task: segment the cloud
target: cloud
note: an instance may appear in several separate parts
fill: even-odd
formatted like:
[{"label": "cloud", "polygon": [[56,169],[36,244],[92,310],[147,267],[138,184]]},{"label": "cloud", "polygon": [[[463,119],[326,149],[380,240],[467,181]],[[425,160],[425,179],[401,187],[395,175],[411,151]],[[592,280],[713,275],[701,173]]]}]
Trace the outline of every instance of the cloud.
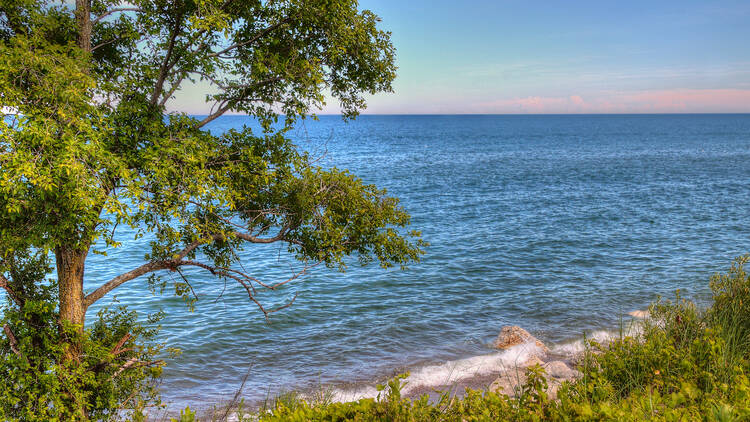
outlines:
[{"label": "cloud", "polygon": [[484,113],[519,113],[523,114],[527,113],[531,114],[538,113],[582,113],[589,112],[589,105],[579,94],[566,97],[548,97],[534,96],[519,98],[501,99],[489,102],[481,103],[474,106],[475,112]]},{"label": "cloud", "polygon": [[516,113],[521,114],[572,113],[750,113],[750,89],[675,89],[673,90],[663,90],[599,93],[585,99],[579,95],[573,95],[562,97],[552,97],[534,96],[503,99],[475,104],[470,107],[475,113]]},{"label": "cloud", "polygon": [[685,89],[677,90],[650,91],[631,94],[622,96],[622,102],[651,112],[738,112],[743,113],[750,112],[750,89],[710,89],[706,90]]}]

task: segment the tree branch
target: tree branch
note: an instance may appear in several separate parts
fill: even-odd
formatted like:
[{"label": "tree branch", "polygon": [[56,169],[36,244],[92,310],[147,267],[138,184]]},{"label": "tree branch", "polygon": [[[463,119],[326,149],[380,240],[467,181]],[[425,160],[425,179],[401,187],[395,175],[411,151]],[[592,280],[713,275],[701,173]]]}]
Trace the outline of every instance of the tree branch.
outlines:
[{"label": "tree branch", "polygon": [[218,110],[210,114],[201,121],[198,125],[199,129],[224,114],[238,103],[248,99],[253,92],[251,89],[257,87],[271,83],[280,81],[285,78],[281,76],[276,77],[270,78],[261,81],[246,85],[242,87],[242,93],[233,98],[225,98],[222,103],[223,105],[218,108]]},{"label": "tree branch", "polygon": [[149,366],[158,365],[163,365],[165,361],[158,360],[147,362],[141,361],[137,358],[133,357],[126,361],[108,380],[112,380],[124,371],[129,368],[134,366],[137,367]]},{"label": "tree branch", "polygon": [[3,327],[3,329],[5,333],[9,340],[10,346],[11,351],[19,357],[23,357],[17,347],[18,342],[9,325],[5,324]]},{"label": "tree branch", "polygon": [[[146,274],[167,269],[174,270],[178,267],[184,265],[195,265],[190,261],[183,261],[184,258],[203,244],[225,239],[225,234],[215,234],[206,239],[200,239],[191,243],[188,246],[168,260],[151,261],[116,277],[101,286],[85,297],[84,302],[84,307],[87,308],[111,291],[125,283]],[[266,244],[279,241],[283,239],[289,228],[288,226],[284,226],[277,235],[271,238],[262,238],[239,232],[234,233],[237,237],[251,243]]]},{"label": "tree branch", "polygon": [[0,288],[4,289],[7,293],[10,298],[16,302],[16,303],[21,304],[21,303],[18,297],[15,293],[11,288],[9,282],[10,281],[1,274],[0,275]]},{"label": "tree branch", "polygon": [[161,66],[158,79],[151,97],[151,104],[155,106],[163,90],[163,86],[170,70],[176,62],[170,64],[175,45],[176,39],[180,31],[180,27],[182,18],[181,14],[176,17],[174,27],[170,36],[166,54]]},{"label": "tree branch", "polygon": [[220,56],[234,49],[242,47],[253,43],[257,41],[267,35],[271,32],[283,25],[291,21],[292,17],[288,17],[283,19],[277,23],[270,26],[261,31],[257,34],[251,38],[245,41],[236,43],[227,47],[222,50],[215,52],[209,54],[209,57],[215,57]]},{"label": "tree branch", "polygon": [[100,48],[110,44],[114,43],[123,39],[123,37],[116,37],[118,38],[114,38],[108,41],[104,41],[94,46],[91,50],[92,52]]},{"label": "tree branch", "polygon": [[125,7],[121,8],[117,8],[109,10],[97,17],[92,21],[92,25],[93,25],[99,22],[104,18],[110,15],[120,12],[132,11],[137,12],[139,12],[143,9],[136,7]]},{"label": "tree branch", "polygon": [[84,307],[87,308],[112,290],[129,281],[149,273],[156,271],[170,268],[174,266],[174,262],[170,259],[165,261],[155,261],[147,263],[135,269],[125,273],[112,279],[86,296],[84,300]]},{"label": "tree branch", "polygon": [[272,243],[283,240],[285,236],[290,228],[289,224],[283,226],[276,236],[269,238],[260,238],[247,233],[235,232],[234,235],[241,239],[251,243],[263,244],[267,244]]},{"label": "tree branch", "polygon": [[122,346],[133,336],[129,333],[126,334],[126,335],[121,338],[115,346],[110,352],[113,355],[117,355],[124,352],[124,351],[128,349],[122,350],[121,351]]}]

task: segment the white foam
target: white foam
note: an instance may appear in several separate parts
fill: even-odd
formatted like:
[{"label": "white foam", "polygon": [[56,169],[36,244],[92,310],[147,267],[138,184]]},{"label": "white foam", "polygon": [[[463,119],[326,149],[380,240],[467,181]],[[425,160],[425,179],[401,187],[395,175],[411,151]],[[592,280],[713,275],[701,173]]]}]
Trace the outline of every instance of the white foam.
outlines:
[{"label": "white foam", "polygon": [[443,363],[438,365],[425,366],[413,372],[406,380],[405,392],[421,387],[431,387],[451,385],[457,382],[475,377],[488,375],[519,367],[534,356],[541,357],[545,355],[544,350],[533,342],[517,345],[505,350],[486,355],[482,355]]},{"label": "white foam", "polygon": [[335,402],[352,402],[367,398],[377,398],[378,392],[375,386],[365,386],[355,389],[333,389],[331,399]]},{"label": "white foam", "polygon": [[[533,342],[530,342],[489,354],[445,362],[440,364],[424,366],[412,371],[411,375],[404,380],[403,394],[407,394],[417,388],[445,386],[464,380],[479,376],[490,375],[514,368],[519,367],[534,356],[544,357],[544,350]],[[367,387],[345,390],[337,389],[333,391],[333,400],[341,402],[354,401],[365,398],[376,398],[378,393],[375,387]]]},{"label": "white foam", "polygon": [[586,334],[585,338],[578,339],[574,341],[557,345],[550,349],[553,354],[571,357],[582,353],[585,349],[584,341],[595,341],[602,345],[626,336],[637,336],[641,334],[643,330],[643,321],[632,321],[624,326],[621,330],[598,330]]},{"label": "white foam", "polygon": [[[555,345],[551,350],[554,354],[566,356],[573,356],[581,353],[585,350],[584,339],[582,338],[571,342]],[[593,340],[603,344],[611,341],[619,337],[618,333],[611,331],[599,330],[601,331],[595,331],[587,335],[585,339],[588,341]]]},{"label": "white foam", "polygon": [[[422,366],[411,371],[411,375],[405,379],[402,393],[407,394],[416,389],[425,388],[447,386],[472,378],[496,374],[519,367],[533,357],[545,358],[545,351],[533,342],[529,342],[503,350],[484,355],[455,360],[433,365]],[[589,333],[584,337],[586,341],[594,340],[602,345],[624,336],[636,336],[642,332],[642,321],[634,321],[624,326],[622,330],[600,330]],[[333,389],[332,394],[332,400],[339,402],[356,401],[365,398],[375,398],[379,395],[375,386],[363,386],[352,389]],[[585,350],[583,337],[574,341],[553,346],[550,350],[552,354],[570,357],[576,356]]]}]

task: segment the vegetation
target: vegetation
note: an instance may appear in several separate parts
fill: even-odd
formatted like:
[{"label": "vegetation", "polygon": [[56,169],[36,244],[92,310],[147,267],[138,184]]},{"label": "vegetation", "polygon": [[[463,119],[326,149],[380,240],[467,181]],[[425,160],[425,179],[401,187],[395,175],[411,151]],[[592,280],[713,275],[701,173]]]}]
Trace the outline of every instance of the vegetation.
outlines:
[{"label": "vegetation", "polygon": [[[727,274],[712,277],[713,305],[701,311],[694,303],[677,297],[674,301],[656,301],[649,310],[651,314],[637,334],[622,337],[607,345],[588,342],[588,350],[579,367],[582,376],[578,381],[561,386],[556,400],[552,400],[546,393],[547,384],[540,366],[529,368],[527,381],[515,398],[486,391],[467,391],[463,399],[444,393],[437,402],[430,402],[426,395],[414,401],[400,396],[403,375],[380,387],[382,396],[348,403],[310,402],[288,395],[277,401],[270,411],[264,411],[243,420],[280,421],[556,421],[591,420],[632,421],[652,420],[663,421],[750,421],[750,278],[744,269],[750,255],[738,259]],[[182,416],[182,421],[192,421],[194,416]]]},{"label": "vegetation", "polygon": [[[266,316],[273,312],[256,299],[257,289],[280,289],[316,264],[345,269],[347,256],[356,255],[363,265],[376,260],[382,267],[401,266],[418,259],[423,244],[417,232],[405,233],[410,216],[385,192],[342,170],[319,168],[284,135],[290,127],[324,104],[327,93],[339,102],[346,117],[354,117],[365,104],[363,94],[390,90],[395,73],[394,53],[389,34],[377,29],[378,16],[358,9],[356,0],[293,0],[271,1],[205,0],[78,0],[71,2],[44,0],[0,0],[0,104],[5,114],[0,121],[0,287],[7,293],[0,367],[7,380],[0,388],[0,418],[7,421],[99,419],[128,409],[133,418],[153,396],[150,387],[162,363],[154,358],[160,347],[149,342],[152,332],[141,327],[133,315],[122,309],[102,313],[94,324],[86,324],[87,309],[119,286],[146,275],[153,291],[168,287],[160,275],[170,271],[180,276],[172,288],[193,307],[195,300],[185,268],[203,271],[206,276],[234,282]],[[84,280],[87,257],[134,240],[121,235],[124,225],[152,241],[143,264],[109,280]],[[239,251],[245,246],[281,243],[301,262],[302,270],[287,280],[270,281],[238,270]],[[181,89],[194,83],[206,89],[207,115],[198,117],[168,111]],[[255,116],[263,128],[256,132],[244,126],[220,135],[205,130],[206,125],[229,111]],[[56,272],[55,280],[45,280],[49,271]]]}]

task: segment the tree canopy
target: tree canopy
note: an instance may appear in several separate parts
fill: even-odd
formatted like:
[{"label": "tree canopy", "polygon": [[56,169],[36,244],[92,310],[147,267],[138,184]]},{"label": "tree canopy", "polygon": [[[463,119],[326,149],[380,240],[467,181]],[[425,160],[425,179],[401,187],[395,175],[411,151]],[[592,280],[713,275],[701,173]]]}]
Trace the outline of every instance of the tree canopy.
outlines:
[{"label": "tree canopy", "polygon": [[[364,105],[363,94],[390,90],[395,73],[394,52],[388,33],[376,29],[378,18],[369,11],[358,11],[356,1],[133,1],[78,1],[75,9],[63,3],[26,0],[2,2],[0,17],[3,62],[0,66],[0,103],[16,111],[0,125],[0,255],[31,248],[54,251],[58,255],[84,253],[98,240],[114,248],[122,243],[116,227],[123,224],[156,236],[145,264],[85,295],[88,306],[116,286],[142,274],[187,265],[201,266],[219,276],[249,279],[229,269],[243,243],[287,242],[290,251],[303,261],[342,266],[344,257],[355,252],[363,263],[376,259],[386,267],[418,258],[419,247],[393,227],[407,225],[409,217],[394,199],[343,170],[317,168],[283,133],[324,103],[326,91],[339,101],[346,116],[354,116]],[[175,94],[187,83],[199,81],[209,84],[208,115],[199,117],[165,112]],[[255,134],[246,126],[217,136],[201,128],[230,110],[257,117],[265,130]],[[208,262],[193,261],[199,251]]]},{"label": "tree canopy", "polygon": [[[236,269],[240,249],[249,244],[281,243],[307,267],[320,264],[343,269],[351,254],[364,264],[375,261],[384,267],[404,265],[419,258],[423,244],[418,231],[405,232],[410,217],[395,198],[344,170],[320,167],[285,135],[297,122],[313,114],[329,97],[340,104],[344,118],[353,118],[365,105],[364,95],[390,90],[396,69],[390,34],[378,28],[379,17],[367,10],[359,10],[356,0],[136,0],[125,2],[106,0],[47,1],[43,0],[0,0],[0,105],[5,109],[0,125],[0,285],[14,302],[21,303],[28,277],[14,281],[18,263],[36,254],[54,254],[60,326],[72,326],[82,333],[88,307],[122,284],[148,274],[155,283],[160,271],[180,272],[185,266],[204,269],[206,276],[234,280],[267,315],[270,311],[254,298],[256,289],[280,287]],[[98,244],[115,249],[131,239],[120,235],[124,225],[153,240],[142,264],[108,280],[83,280],[86,258]],[[219,135],[204,129],[208,123],[229,112],[251,115],[260,123],[261,131],[242,126]],[[206,111],[201,117],[177,111],[175,100],[184,87],[205,87]],[[77,361],[81,347],[71,340],[64,359]],[[189,284],[176,283],[176,292],[189,298]]]}]

